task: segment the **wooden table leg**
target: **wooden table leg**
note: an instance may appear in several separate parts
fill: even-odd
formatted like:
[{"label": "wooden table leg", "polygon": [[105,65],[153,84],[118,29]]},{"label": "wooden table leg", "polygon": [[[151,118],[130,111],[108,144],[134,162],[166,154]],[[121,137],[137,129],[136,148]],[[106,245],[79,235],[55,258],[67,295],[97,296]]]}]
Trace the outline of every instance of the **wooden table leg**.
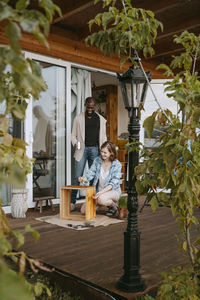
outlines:
[{"label": "wooden table leg", "polygon": [[39,201],[40,209],[40,213],[42,213],[42,202],[44,201]]}]

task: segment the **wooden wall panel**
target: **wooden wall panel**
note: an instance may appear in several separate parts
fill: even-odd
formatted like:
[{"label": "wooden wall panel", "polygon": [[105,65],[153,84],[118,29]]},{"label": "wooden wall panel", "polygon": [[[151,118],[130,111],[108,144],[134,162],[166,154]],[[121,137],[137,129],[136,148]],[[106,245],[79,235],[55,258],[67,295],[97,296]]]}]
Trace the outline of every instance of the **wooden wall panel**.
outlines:
[{"label": "wooden wall panel", "polygon": [[[68,34],[68,31],[61,30],[60,28],[52,28],[51,32],[48,38],[49,45],[49,49],[48,49],[31,35],[24,33],[20,44],[23,49],[29,51],[62,59],[68,61],[94,67],[116,72],[122,73],[126,71],[130,65],[129,63],[125,63],[121,69],[120,66],[120,59],[116,57],[111,58],[108,56],[104,56],[102,52],[95,48],[87,47],[83,42],[79,41],[77,36],[75,36]],[[160,71],[155,70],[154,65],[151,63],[145,62],[143,63],[145,70],[150,69],[154,78],[164,78]],[[8,40],[5,34],[5,28],[3,22],[1,22],[0,31],[0,43],[7,44]]]}]

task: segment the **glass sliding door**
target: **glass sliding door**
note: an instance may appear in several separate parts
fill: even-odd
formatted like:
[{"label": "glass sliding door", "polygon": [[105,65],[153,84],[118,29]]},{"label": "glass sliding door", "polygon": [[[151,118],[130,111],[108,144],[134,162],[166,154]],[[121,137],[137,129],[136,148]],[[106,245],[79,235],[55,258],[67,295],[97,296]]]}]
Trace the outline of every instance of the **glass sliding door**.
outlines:
[{"label": "glass sliding door", "polygon": [[51,195],[58,199],[60,186],[65,185],[66,163],[66,147],[65,143],[66,139],[66,122],[65,109],[66,87],[66,68],[42,62],[37,62],[41,65],[43,77],[47,84],[48,88],[45,92],[41,93],[40,99],[36,101],[33,101],[32,116],[33,141],[32,148],[34,161],[33,172],[33,196],[44,196]]}]

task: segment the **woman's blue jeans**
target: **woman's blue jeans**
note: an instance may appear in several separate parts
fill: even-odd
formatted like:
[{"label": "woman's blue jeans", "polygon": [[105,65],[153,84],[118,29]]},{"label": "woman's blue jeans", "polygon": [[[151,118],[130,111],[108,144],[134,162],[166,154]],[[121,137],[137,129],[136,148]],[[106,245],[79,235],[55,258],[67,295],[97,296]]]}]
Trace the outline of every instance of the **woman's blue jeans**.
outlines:
[{"label": "woman's blue jeans", "polygon": [[[99,154],[99,147],[97,146],[94,146],[90,147],[85,147],[82,159],[80,161],[76,161],[75,159],[75,170],[74,174],[75,174],[73,179],[72,182],[73,185],[79,185],[78,178],[78,177],[83,176],[83,174],[86,164],[87,161],[88,163],[88,167],[90,168],[94,160]],[[75,204],[76,202],[77,190],[72,190],[71,195],[71,203]]]}]

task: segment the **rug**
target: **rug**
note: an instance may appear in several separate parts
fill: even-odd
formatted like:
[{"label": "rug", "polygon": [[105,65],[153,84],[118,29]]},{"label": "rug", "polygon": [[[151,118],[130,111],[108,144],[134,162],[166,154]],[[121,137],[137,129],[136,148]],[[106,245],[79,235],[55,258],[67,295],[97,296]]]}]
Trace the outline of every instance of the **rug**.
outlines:
[{"label": "rug", "polygon": [[100,226],[107,226],[113,224],[124,222],[124,220],[116,219],[118,218],[113,218],[103,215],[96,215],[96,218],[92,220],[88,221],[83,221],[65,220],[61,220],[59,214],[55,215],[49,216],[47,216],[36,218],[36,220],[49,223],[55,225],[71,229],[78,230],[84,230]]}]

